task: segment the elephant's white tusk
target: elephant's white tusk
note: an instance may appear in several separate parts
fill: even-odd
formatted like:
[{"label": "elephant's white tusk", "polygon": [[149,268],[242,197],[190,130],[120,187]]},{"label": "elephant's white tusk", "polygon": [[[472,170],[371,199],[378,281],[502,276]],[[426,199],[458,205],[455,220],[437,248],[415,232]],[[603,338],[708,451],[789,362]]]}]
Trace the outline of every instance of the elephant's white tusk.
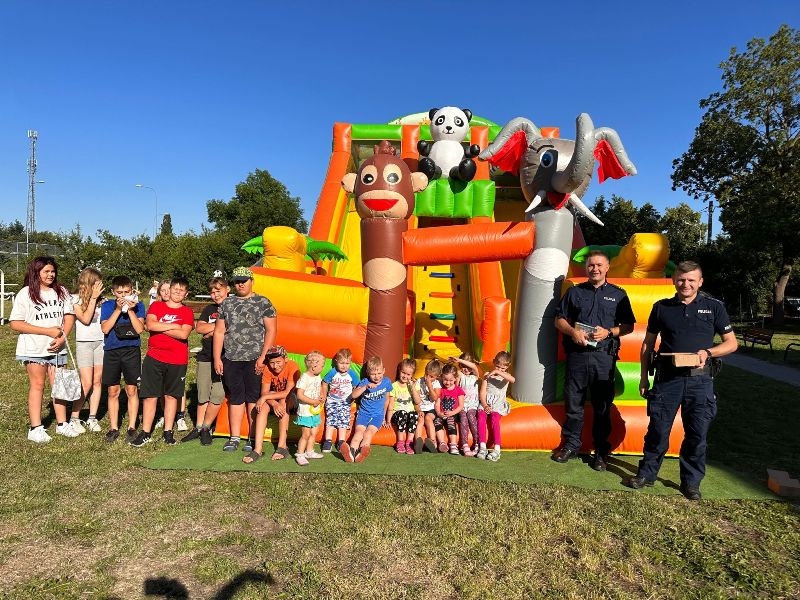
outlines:
[{"label": "elephant's white tusk", "polygon": [[546,191],[542,190],[539,190],[523,213],[527,214],[543,202],[546,197]]},{"label": "elephant's white tusk", "polygon": [[574,194],[570,193],[568,200],[569,204],[573,206],[579,213],[587,218],[593,222],[602,226],[604,226],[604,223],[590,211],[588,207]]}]

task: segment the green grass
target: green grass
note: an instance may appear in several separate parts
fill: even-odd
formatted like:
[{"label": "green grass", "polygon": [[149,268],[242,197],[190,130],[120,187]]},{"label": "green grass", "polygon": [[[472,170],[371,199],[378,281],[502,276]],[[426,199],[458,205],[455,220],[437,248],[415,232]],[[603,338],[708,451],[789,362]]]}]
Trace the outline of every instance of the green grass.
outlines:
[{"label": "green grass", "polygon": [[[277,598],[525,599],[538,598],[800,598],[800,524],[797,504],[766,500],[711,500],[692,504],[680,497],[575,488],[567,485],[488,481],[450,476],[408,476],[180,471],[153,471],[143,465],[166,450],[159,443],[137,451],[120,442],[106,446],[101,436],[86,434],[74,440],[57,439],[41,448],[25,441],[27,384],[24,369],[13,361],[15,337],[7,327],[0,328],[0,465],[4,478],[0,502],[0,598]],[[784,468],[799,476],[797,424],[800,420],[798,390],[726,367],[719,382],[719,415],[711,431],[709,455],[714,462],[747,474],[757,483],[764,480],[766,467]]]}]

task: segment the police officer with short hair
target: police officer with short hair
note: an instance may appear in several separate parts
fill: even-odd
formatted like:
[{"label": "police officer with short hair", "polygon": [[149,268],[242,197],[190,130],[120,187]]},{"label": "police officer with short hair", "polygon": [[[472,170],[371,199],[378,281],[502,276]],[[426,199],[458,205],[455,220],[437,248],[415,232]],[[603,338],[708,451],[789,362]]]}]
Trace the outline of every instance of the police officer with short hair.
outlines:
[{"label": "police officer with short hair", "polygon": [[[647,330],[641,349],[641,368],[640,393],[648,398],[649,427],[644,439],[644,455],[639,464],[637,475],[623,482],[626,486],[636,489],[653,486],[669,444],[669,436],[677,411],[680,406],[684,431],[684,439],[680,449],[680,490],[688,500],[701,499],[700,483],[705,473],[707,433],[717,411],[711,371],[713,360],[734,352],[738,346],[726,309],[721,302],[699,291],[703,281],[700,266],[692,261],[684,261],[677,265],[673,279],[676,290],[676,296],[655,302],[648,321]],[[662,356],[666,353],[697,353],[696,367],[675,367],[672,356]],[[661,339],[659,354],[655,359],[655,376],[653,389],[649,390],[648,374],[651,367],[656,340],[660,333]],[[715,346],[713,342],[715,334],[721,335],[721,343]]]},{"label": "police officer with short hair", "polygon": [[618,338],[632,332],[635,320],[628,296],[623,289],[606,281],[606,275],[610,267],[609,257],[599,249],[588,253],[585,264],[588,281],[568,289],[556,310],[555,328],[562,333],[567,355],[564,394],[564,402],[566,419],[562,427],[562,444],[551,457],[555,462],[564,463],[579,454],[584,417],[584,403],[588,391],[594,414],[592,433],[595,452],[590,466],[597,471],[606,471],[606,461],[610,451],[611,411],[614,395],[615,364],[619,347]]}]

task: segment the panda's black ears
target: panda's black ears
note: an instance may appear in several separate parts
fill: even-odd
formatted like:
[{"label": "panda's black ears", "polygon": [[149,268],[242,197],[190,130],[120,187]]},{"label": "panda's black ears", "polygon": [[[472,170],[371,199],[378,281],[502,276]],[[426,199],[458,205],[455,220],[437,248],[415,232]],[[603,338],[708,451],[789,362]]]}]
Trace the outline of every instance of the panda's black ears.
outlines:
[{"label": "panda's black ears", "polygon": [[431,120],[432,122],[434,114],[440,109],[437,108],[431,108],[429,111],[429,120]]},{"label": "panda's black ears", "polygon": [[471,110],[465,108],[461,110],[466,116],[468,120],[468,122],[471,121],[473,115],[471,111]]}]

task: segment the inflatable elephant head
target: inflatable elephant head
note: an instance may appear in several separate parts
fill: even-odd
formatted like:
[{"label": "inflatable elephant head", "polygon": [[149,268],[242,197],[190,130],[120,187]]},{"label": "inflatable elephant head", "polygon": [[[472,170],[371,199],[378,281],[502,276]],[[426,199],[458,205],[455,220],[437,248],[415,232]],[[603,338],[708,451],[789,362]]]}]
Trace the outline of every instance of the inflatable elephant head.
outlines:
[{"label": "inflatable elephant head", "polygon": [[607,177],[617,178],[636,174],[636,168],[629,159],[616,131],[609,128],[595,128],[589,114],[583,113],[576,118],[576,140],[543,137],[537,127],[528,119],[520,117],[513,119],[506,124],[493,142],[478,157],[506,171],[519,174],[521,187],[526,200],[530,203],[526,212],[530,211],[546,200],[557,210],[568,204],[575,210],[598,224],[603,224],[585,205],[581,199],[590,182],[595,159],[600,163],[599,175],[601,184]]}]

